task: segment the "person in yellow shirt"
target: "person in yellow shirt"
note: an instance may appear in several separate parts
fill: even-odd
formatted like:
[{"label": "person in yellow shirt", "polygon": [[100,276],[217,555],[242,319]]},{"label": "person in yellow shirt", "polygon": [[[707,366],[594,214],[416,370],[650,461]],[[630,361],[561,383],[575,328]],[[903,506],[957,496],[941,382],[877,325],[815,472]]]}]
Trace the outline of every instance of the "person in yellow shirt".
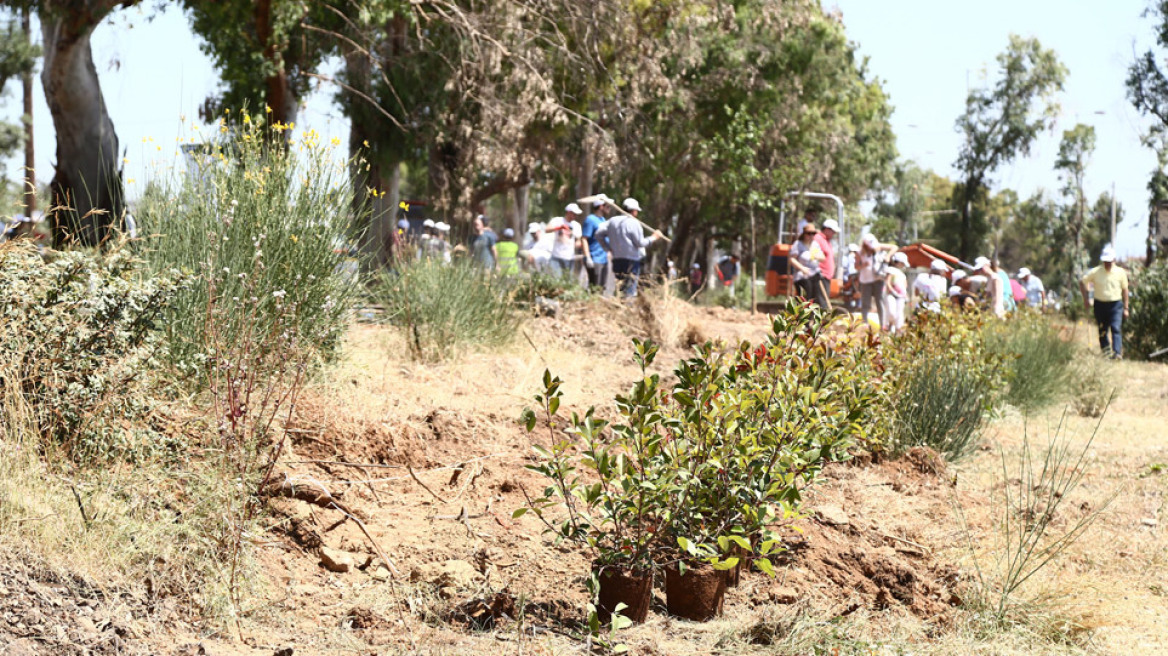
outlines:
[{"label": "person in yellow shirt", "polygon": [[1094,303],[1093,309],[1099,332],[1100,347],[1103,352],[1117,359],[1122,357],[1122,321],[1129,316],[1129,291],[1127,273],[1124,269],[1115,264],[1115,253],[1113,248],[1109,246],[1104,248],[1100,257],[1100,265],[1092,269],[1082,278],[1080,285],[1085,307],[1091,310],[1092,302],[1088,292],[1088,285],[1093,289]]}]

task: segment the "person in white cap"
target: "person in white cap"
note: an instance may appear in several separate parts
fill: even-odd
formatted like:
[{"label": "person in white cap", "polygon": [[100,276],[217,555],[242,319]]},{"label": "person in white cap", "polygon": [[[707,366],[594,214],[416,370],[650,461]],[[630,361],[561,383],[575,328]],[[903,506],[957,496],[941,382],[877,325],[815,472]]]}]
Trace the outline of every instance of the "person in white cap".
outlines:
[{"label": "person in white cap", "polygon": [[1100,256],[1100,265],[1090,270],[1080,281],[1080,285],[1085,307],[1093,310],[1099,333],[1099,340],[1101,351],[1117,359],[1122,358],[1122,321],[1129,316],[1129,286],[1127,272],[1115,263],[1116,255],[1113,247],[1107,245]]},{"label": "person in white cap", "polygon": [[418,249],[417,256],[419,260],[429,258],[433,253],[431,241],[436,238],[436,222],[431,219],[424,219],[422,226],[422,230],[416,241]]},{"label": "person in white cap", "polygon": [[885,277],[885,321],[882,328],[894,334],[904,327],[905,319],[905,304],[908,293],[907,277],[902,268],[906,268],[910,265],[906,254],[898,251],[891,256],[891,264],[886,268]]},{"label": "person in white cap", "polygon": [[823,224],[821,230],[816,234],[815,241],[825,256],[819,263],[820,271],[824,281],[825,289],[830,290],[830,282],[835,276],[836,263],[833,242],[841,229],[836,219],[827,219]]},{"label": "person in white cap", "polygon": [[859,244],[851,243],[847,247],[842,266],[842,273],[843,281],[841,293],[846,308],[850,311],[858,310],[859,290],[857,261],[860,248]]},{"label": "person in white cap", "polygon": [[944,276],[950,268],[943,260],[935,259],[930,264],[930,271],[917,276],[912,285],[910,292],[913,308],[918,311],[941,312],[941,300],[945,297],[949,282]]},{"label": "person in white cap", "polygon": [[565,217],[555,217],[548,222],[545,232],[553,235],[549,263],[552,274],[565,277],[571,275],[578,245],[581,237],[579,224],[567,221]]},{"label": "person in white cap", "polygon": [[948,291],[949,300],[953,307],[966,312],[978,310],[978,305],[976,297],[966,291],[960,285],[951,285]]},{"label": "person in white cap", "polygon": [[1005,306],[1005,288],[1000,277],[994,270],[990,259],[980,255],[975,261],[973,266],[975,273],[986,278],[983,293],[992,312],[999,318],[1004,318],[1006,313]]},{"label": "person in white cap", "polygon": [[703,288],[704,276],[701,266],[698,262],[692,262],[688,276],[689,292],[691,297],[695,297]]},{"label": "person in white cap", "polygon": [[801,297],[806,300],[814,302],[825,310],[830,310],[829,296],[826,285],[828,284],[823,275],[820,265],[826,256],[817,238],[821,233],[813,222],[805,222],[798,240],[791,246],[789,262],[792,268],[792,278]]},{"label": "person in white cap", "polygon": [[641,207],[635,198],[627,198],[622,204],[628,215],[617,215],[600,226],[595,234],[599,238],[607,240],[612,256],[613,272],[625,297],[630,298],[636,296],[643,262],[643,250],[663,236],[661,232],[655,230],[648,238],[644,234],[644,230],[639,218]]},{"label": "person in white cap", "polygon": [[1046,292],[1042,281],[1026,267],[1021,267],[1017,274],[1017,279],[1024,287],[1026,294],[1026,301],[1029,306],[1041,310],[1045,308],[1046,302]]},{"label": "person in white cap", "polygon": [[863,320],[867,323],[871,305],[875,302],[879,325],[884,326],[884,302],[885,272],[887,265],[887,254],[898,249],[894,244],[881,244],[873,233],[867,233],[863,237],[857,259],[858,278],[861,292],[860,309]]},{"label": "person in white cap", "polygon": [[592,211],[584,220],[581,225],[581,235],[586,241],[587,247],[584,254],[585,264],[590,287],[598,287],[603,291],[607,285],[608,255],[606,242],[596,234],[599,229],[605,222],[612,201],[605,194],[600,194],[592,205]]},{"label": "person in white cap", "polygon": [[440,221],[434,224],[434,229],[435,233],[429,243],[430,250],[444,263],[451,263],[451,249],[448,237],[451,227],[449,224]]}]

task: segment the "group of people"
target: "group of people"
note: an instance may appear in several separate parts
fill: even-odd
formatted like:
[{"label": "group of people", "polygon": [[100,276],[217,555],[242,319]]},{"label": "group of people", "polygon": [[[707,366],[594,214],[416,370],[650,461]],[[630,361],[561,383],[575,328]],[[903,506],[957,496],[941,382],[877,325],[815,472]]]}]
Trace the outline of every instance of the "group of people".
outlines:
[{"label": "group of people", "polygon": [[[893,334],[903,328],[907,311],[941,312],[946,303],[959,311],[987,311],[1002,319],[1022,305],[1042,310],[1048,305],[1047,291],[1041,279],[1025,266],[1012,278],[999,262],[979,256],[968,269],[954,269],[941,258],[932,259],[927,272],[918,275],[908,284],[909,258],[894,244],[880,242],[874,234],[866,233],[859,244],[850,244],[842,266],[844,307],[870,322],[874,308],[877,325]],[[1115,264],[1115,250],[1109,246],[1102,251],[1099,264],[1079,281],[1085,307],[1092,310],[1099,329],[1100,348],[1111,357],[1122,357],[1122,320],[1130,314],[1127,271]],[[832,240],[840,231],[836,220],[827,220],[820,231],[811,221],[804,221],[790,250],[791,273],[799,296],[830,310],[829,292],[835,264]]]},{"label": "group of people", "polygon": [[[636,295],[647,248],[664,236],[656,229],[647,234],[639,217],[642,209],[636,198],[625,198],[618,211],[614,200],[603,194],[594,197],[587,213],[577,202],[568,203],[563,214],[544,223],[530,222],[520,242],[511,228],[503,229],[501,237],[491,229],[489,217],[481,214],[475,218],[472,233],[466,248],[476,264],[485,270],[507,275],[516,274],[523,270],[569,277],[586,275],[589,287],[606,288],[610,268],[623,294],[628,297]],[[448,238],[451,226],[426,219],[421,235],[415,239],[419,258],[439,258],[447,262],[460,247],[451,248]],[[404,219],[398,223],[399,235],[406,240],[411,226]]]}]

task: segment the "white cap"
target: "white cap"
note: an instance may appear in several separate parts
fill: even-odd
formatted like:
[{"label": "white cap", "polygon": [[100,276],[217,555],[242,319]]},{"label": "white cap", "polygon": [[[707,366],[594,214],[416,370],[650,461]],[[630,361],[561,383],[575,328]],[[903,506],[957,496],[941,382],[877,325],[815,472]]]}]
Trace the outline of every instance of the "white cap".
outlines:
[{"label": "white cap", "polygon": [[701,267],[699,263],[695,262],[691,264],[691,269],[700,269]]},{"label": "white cap", "polygon": [[605,194],[602,193],[597,195],[595,201],[594,199],[594,204],[615,204],[615,201],[609,197]]},{"label": "white cap", "polygon": [[991,261],[987,258],[983,256],[979,256],[979,257],[975,259],[973,266],[974,270],[979,270],[990,267]]},{"label": "white cap", "polygon": [[950,268],[943,260],[939,259],[935,259],[931,262],[930,267],[931,271],[942,273],[948,271]]},{"label": "white cap", "polygon": [[832,230],[836,232],[840,232],[840,227],[838,223],[835,219],[828,219],[823,222],[822,227],[823,230]]},{"label": "white cap", "polygon": [[624,200],[622,204],[623,208],[627,211],[641,211],[641,207],[638,201],[635,198],[629,197]]},{"label": "white cap", "polygon": [[908,265],[908,260],[907,255],[903,252],[899,252],[894,253],[891,259],[892,263],[899,263],[904,265]]},{"label": "white cap", "polygon": [[957,270],[952,273],[951,277],[951,281],[955,283],[964,278],[968,275],[965,271],[961,270]]},{"label": "white cap", "polygon": [[863,236],[862,240],[863,244],[867,245],[870,247],[875,248],[879,243],[876,237],[873,233],[868,233]]},{"label": "white cap", "polygon": [[423,227],[428,228],[432,228],[436,227],[436,223],[431,219],[425,219],[423,223]]},{"label": "white cap", "polygon": [[577,203],[573,202],[568,204],[565,208],[565,213],[572,213],[580,215],[584,213],[583,211]]},{"label": "white cap", "polygon": [[503,237],[508,238],[513,238],[514,236],[514,230],[511,228],[505,228],[503,231]]},{"label": "white cap", "polygon": [[530,222],[527,227],[527,233],[534,233],[539,232],[542,228],[541,224],[537,222]]},{"label": "white cap", "polygon": [[948,293],[949,297],[957,296],[961,294],[963,290],[958,285],[954,285],[949,288]]},{"label": "white cap", "polygon": [[1110,246],[1106,246],[1102,251],[1100,257],[1100,261],[1105,263],[1110,262],[1115,262],[1116,256],[1114,248]]},{"label": "white cap", "polygon": [[854,243],[850,243],[849,245],[848,243],[848,250],[851,252],[858,252],[860,249],[859,245],[858,245]]},{"label": "white cap", "polygon": [[442,232],[446,232],[450,231],[451,227],[450,225],[444,222],[437,222],[434,226],[436,229]]},{"label": "white cap", "polygon": [[545,225],[546,229],[557,229],[562,227],[566,225],[567,223],[564,217],[554,217]]},{"label": "white cap", "polygon": [[1023,267],[1018,270],[1017,277],[1020,278],[1025,278],[1031,275],[1031,271],[1025,267]]}]

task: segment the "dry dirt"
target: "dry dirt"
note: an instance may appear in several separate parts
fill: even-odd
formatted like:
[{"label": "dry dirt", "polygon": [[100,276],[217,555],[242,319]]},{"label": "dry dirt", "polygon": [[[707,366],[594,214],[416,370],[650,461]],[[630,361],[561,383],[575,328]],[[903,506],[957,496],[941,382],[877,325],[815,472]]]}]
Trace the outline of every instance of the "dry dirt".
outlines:
[{"label": "dry dirt", "polygon": [[[328,490],[350,514],[289,498],[274,500],[269,535],[257,541],[263,588],[238,626],[192,624],[149,605],[150,594],[115,599],[84,581],[66,581],[27,555],[8,554],[0,583],[0,654],[374,654],[583,653],[586,644],[576,638],[585,603],[585,555],[552,541],[530,515],[513,521],[511,514],[542,481],[526,469],[534,443],[550,440],[546,427],[529,437],[515,421],[536,390],[545,367],[565,379],[564,410],[606,405],[639,375],[629,351],[629,337],[653,336],[666,342],[656,368],[667,373],[693,339],[757,340],[766,333],[766,319],[727,310],[679,306],[634,308],[600,303],[568,307],[560,317],[531,319],[511,347],[497,352],[468,354],[438,366],[412,363],[391,330],[358,324],[350,331],[344,364],[304,396],[280,470],[299,489]],[[933,453],[919,449],[902,460],[832,465],[806,496],[808,514],[788,535],[789,548],[776,579],[752,572],[728,593],[725,617],[703,625],[669,619],[659,597],[647,623],[620,634],[634,654],[773,653],[798,628],[818,637],[795,653],[841,653],[1151,653],[1168,645],[1166,555],[1160,515],[1168,482],[1168,448],[1159,441],[1168,412],[1168,368],[1124,363],[1119,370],[1120,396],[1096,445],[1081,512],[1113,491],[1119,495],[1093,531],[1035,583],[1036,588],[1063,594],[1066,612],[1095,636],[1084,646],[1036,643],[1024,637],[984,635],[967,627],[961,608],[973,568],[952,508],[962,506],[983,553],[990,547],[993,487],[1000,479],[997,451],[1018,448],[1023,420],[1009,412],[991,425],[987,450],[957,468],[947,468]],[[1074,429],[1089,425],[1075,416]]]}]

